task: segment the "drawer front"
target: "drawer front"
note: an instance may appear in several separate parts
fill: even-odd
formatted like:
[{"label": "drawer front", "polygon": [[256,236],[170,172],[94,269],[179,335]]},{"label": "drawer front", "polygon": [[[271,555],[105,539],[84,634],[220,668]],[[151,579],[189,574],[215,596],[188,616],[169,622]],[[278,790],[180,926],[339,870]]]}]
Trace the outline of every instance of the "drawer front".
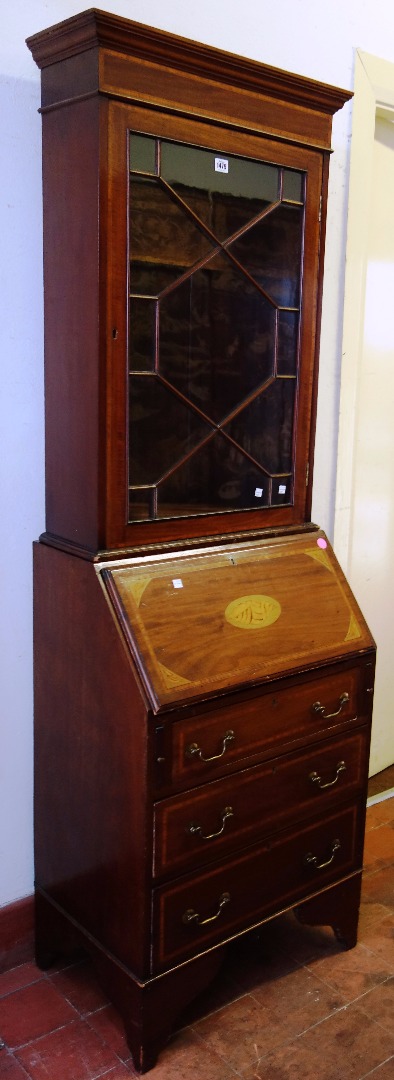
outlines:
[{"label": "drawer front", "polygon": [[255,766],[156,804],[154,820],[154,875],[158,877],[170,872],[175,873],[218,859],[241,844],[251,844],[261,837],[285,827],[289,820],[295,821],[328,810],[338,798],[354,795],[361,790],[366,781],[369,746],[369,727],[315,745],[301,752],[281,757],[262,765]]},{"label": "drawer front", "polygon": [[244,758],[258,756],[270,750],[275,751],[284,744],[332,733],[337,725],[356,721],[364,672],[359,666],[295,685],[205,713],[203,717],[197,717],[172,724],[168,736],[171,745],[166,749],[167,767],[171,769],[172,784],[189,786],[202,782],[211,775],[221,775]]},{"label": "drawer front", "polygon": [[289,907],[361,867],[362,857],[364,811],[361,803],[349,805],[333,815],[326,815],[325,820],[281,833],[236,859],[206,871],[197,878],[193,875],[155,890],[153,900],[153,971],[160,971],[166,964],[178,962],[255,924],[266,917]]}]

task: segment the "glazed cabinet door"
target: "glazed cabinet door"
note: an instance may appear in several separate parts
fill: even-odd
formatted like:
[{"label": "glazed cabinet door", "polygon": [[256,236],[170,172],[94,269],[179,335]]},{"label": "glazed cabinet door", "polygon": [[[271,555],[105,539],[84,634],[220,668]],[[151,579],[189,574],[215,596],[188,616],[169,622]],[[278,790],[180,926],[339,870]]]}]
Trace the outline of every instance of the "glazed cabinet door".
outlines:
[{"label": "glazed cabinet door", "polygon": [[308,466],[313,428],[313,382],[319,302],[320,201],[325,174],[325,154],[242,131],[113,102],[109,105],[108,232],[109,285],[107,330],[109,430],[107,528],[110,544],[166,541],[184,536],[203,536],[301,522],[308,516]]}]

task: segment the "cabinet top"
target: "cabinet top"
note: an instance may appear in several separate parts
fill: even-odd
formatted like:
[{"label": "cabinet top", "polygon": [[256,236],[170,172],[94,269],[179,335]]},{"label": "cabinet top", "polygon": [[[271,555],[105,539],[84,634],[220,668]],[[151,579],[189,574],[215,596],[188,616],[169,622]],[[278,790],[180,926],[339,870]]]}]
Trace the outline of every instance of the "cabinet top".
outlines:
[{"label": "cabinet top", "polygon": [[109,13],[92,8],[29,37],[26,42],[40,69],[96,48],[108,50],[174,68],[186,73],[272,97],[299,106],[303,106],[332,116],[339,109],[353,96],[351,92],[270,66]]}]

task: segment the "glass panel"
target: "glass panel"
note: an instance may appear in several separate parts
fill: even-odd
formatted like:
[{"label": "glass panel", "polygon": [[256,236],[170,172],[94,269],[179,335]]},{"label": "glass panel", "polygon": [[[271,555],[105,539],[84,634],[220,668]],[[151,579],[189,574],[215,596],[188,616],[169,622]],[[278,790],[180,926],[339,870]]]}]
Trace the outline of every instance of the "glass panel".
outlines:
[{"label": "glass panel", "polygon": [[265,199],[270,202],[277,200],[279,170],[277,166],[197,147],[163,141],[161,145],[161,165],[160,174],[170,185],[180,184],[193,188],[197,187],[207,191],[223,193],[249,198]]},{"label": "glass panel", "polygon": [[298,312],[279,311],[278,316],[278,351],[277,370],[279,375],[296,375],[297,371],[298,349],[298,331],[299,317]]},{"label": "glass panel", "polygon": [[248,271],[273,300],[283,307],[298,307],[300,294],[300,269],[301,261],[303,212],[302,208],[281,204],[230,246],[229,250]]},{"label": "glass panel", "polygon": [[130,445],[130,474],[131,484],[145,486],[155,483],[209,433],[210,427],[185,404],[163,385],[157,376],[136,375],[130,383],[129,411],[131,428]]},{"label": "glass panel", "polygon": [[151,137],[132,133],[130,139],[130,168],[137,171],[155,174],[156,170],[155,162],[156,156],[156,140]]},{"label": "glass panel", "polygon": [[[183,267],[179,266],[168,267],[146,263],[132,262],[130,269],[130,284],[132,297],[141,297],[150,298],[154,300],[177,280],[181,277],[184,272]],[[133,304],[130,309],[133,310]]]},{"label": "glass panel", "polygon": [[177,202],[160,186],[159,182],[140,178],[130,180],[130,287],[132,292],[141,292],[141,270],[149,264],[149,270],[151,295],[157,295],[162,286],[163,270],[169,280],[175,280],[184,270],[212,252],[214,245],[200,230]]},{"label": "glass panel", "polygon": [[279,182],[279,169],[273,165],[240,158],[194,147],[163,142],[161,150],[161,175],[189,205],[191,199],[199,198],[201,203],[200,214],[204,221],[221,241],[229,236],[246,221],[250,220],[278,198]]},{"label": "glass panel", "polygon": [[275,311],[259,292],[233,265],[224,255],[212,260],[161,300],[159,326],[160,369],[165,378],[216,422],[226,417],[232,410],[274,373],[274,349]]},{"label": "glass panel", "polygon": [[[159,141],[149,136],[130,135],[130,162],[135,172],[149,172],[152,177],[130,176],[130,281],[129,360],[130,375],[129,438],[130,520],[201,514],[292,502],[292,450],[298,362],[298,339],[303,219],[303,206],[304,174],[266,163],[216,153],[210,150]],[[272,209],[278,198],[282,177],[284,202]],[[160,163],[160,177],[154,175],[155,161]]]},{"label": "glass panel", "polygon": [[288,169],[283,169],[283,198],[291,201],[302,202],[304,201],[303,195],[304,191],[304,174]]},{"label": "glass panel", "polygon": [[295,390],[295,379],[277,379],[264,391],[231,422],[224,428],[234,440],[271,474],[291,472],[291,464]]},{"label": "glass panel", "polygon": [[158,486],[158,517],[189,515],[255,507],[261,507],[268,499],[269,483],[267,477],[221,435],[217,434],[180,467],[166,480]]},{"label": "glass panel", "polygon": [[155,489],[146,489],[129,490],[129,518],[134,521],[139,520],[149,520],[155,516],[154,509],[154,495]]},{"label": "glass panel", "polygon": [[129,369],[136,371],[153,371],[155,367],[155,351],[156,301],[133,298],[131,304],[129,323]]},{"label": "glass panel", "polygon": [[274,478],[272,482],[272,500],[271,498],[272,505],[289,505],[292,501],[292,480],[291,476],[286,476],[279,478]]}]

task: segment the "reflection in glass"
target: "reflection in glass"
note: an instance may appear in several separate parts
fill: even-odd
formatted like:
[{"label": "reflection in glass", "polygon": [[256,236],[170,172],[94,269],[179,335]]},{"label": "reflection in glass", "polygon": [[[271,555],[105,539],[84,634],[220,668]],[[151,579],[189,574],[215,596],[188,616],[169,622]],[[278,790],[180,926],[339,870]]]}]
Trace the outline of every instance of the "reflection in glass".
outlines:
[{"label": "reflection in glass", "polygon": [[260,223],[255,225],[230,246],[229,250],[276,303],[282,306],[295,307],[299,305],[300,291],[300,277],[302,242],[302,208],[283,204],[270,212]]},{"label": "reflection in glass", "polygon": [[161,288],[163,269],[171,281],[181,275],[184,269],[192,266],[197,261],[212,253],[214,244],[199,228],[194,221],[158,182],[139,178],[131,181],[130,190],[130,287],[132,292],[141,292],[141,269],[149,266],[151,281],[151,295],[157,295]]},{"label": "reflection in glass", "polygon": [[283,186],[282,193],[283,199],[303,203],[304,180],[304,176],[302,173],[289,169],[283,169]]},{"label": "reflection in glass", "polygon": [[279,170],[277,166],[258,161],[251,160],[183,144],[177,144],[163,141],[161,145],[161,175],[174,189],[179,184],[192,188],[199,188],[208,194],[231,195],[238,198],[257,199],[273,202],[278,198],[279,184]]},{"label": "reflection in glass", "polygon": [[156,301],[148,299],[141,299],[134,297],[131,303],[129,322],[129,355],[131,371],[153,371],[155,364],[156,303]]},{"label": "reflection in glass", "polygon": [[155,174],[156,170],[156,140],[152,137],[131,133],[130,140],[130,170]]},{"label": "reflection in glass", "polygon": [[292,497],[292,477],[289,475],[285,475],[279,478],[274,478],[272,482],[272,488],[271,505],[285,505],[291,503]]},{"label": "reflection in glass", "polygon": [[295,383],[295,379],[276,379],[249,405],[242,410],[233,421],[224,426],[224,430],[271,475],[291,471]]},{"label": "reflection in glass", "polygon": [[167,471],[172,468],[204,438],[210,433],[210,427],[186,404],[165,387],[157,376],[135,375],[130,395],[129,409],[131,430],[130,439],[130,474],[135,485],[143,485],[156,484]]},{"label": "reflection in glass", "polygon": [[[161,175],[179,195],[200,217],[220,241],[224,241],[278,199],[280,170],[274,165],[240,158],[229,155],[219,155],[212,151],[189,146],[163,143],[161,153]],[[218,169],[217,160],[229,171],[222,172]]]},{"label": "reflection in glass", "polygon": [[298,340],[299,315],[298,311],[292,311],[280,310],[278,316],[278,352],[277,369],[278,375],[296,375],[297,370]]},{"label": "reflection in glass", "polygon": [[129,492],[129,516],[130,520],[150,520],[156,516],[155,507],[155,498],[156,488],[131,489]]},{"label": "reflection in glass", "polygon": [[218,434],[193,457],[186,462],[158,487],[158,516],[168,516],[170,506],[171,516],[178,516],[187,513],[205,513],[222,512],[229,509],[242,509],[262,505],[269,486],[268,480],[264,473],[250,462],[238,449],[230,444],[221,434]]},{"label": "reflection in glass", "polygon": [[[159,341],[161,374],[217,423],[224,418],[273,374],[275,317],[274,310],[254,286],[237,272],[231,262],[223,255],[212,260],[167,295],[160,304]],[[237,321],[233,320],[236,309]]]}]

